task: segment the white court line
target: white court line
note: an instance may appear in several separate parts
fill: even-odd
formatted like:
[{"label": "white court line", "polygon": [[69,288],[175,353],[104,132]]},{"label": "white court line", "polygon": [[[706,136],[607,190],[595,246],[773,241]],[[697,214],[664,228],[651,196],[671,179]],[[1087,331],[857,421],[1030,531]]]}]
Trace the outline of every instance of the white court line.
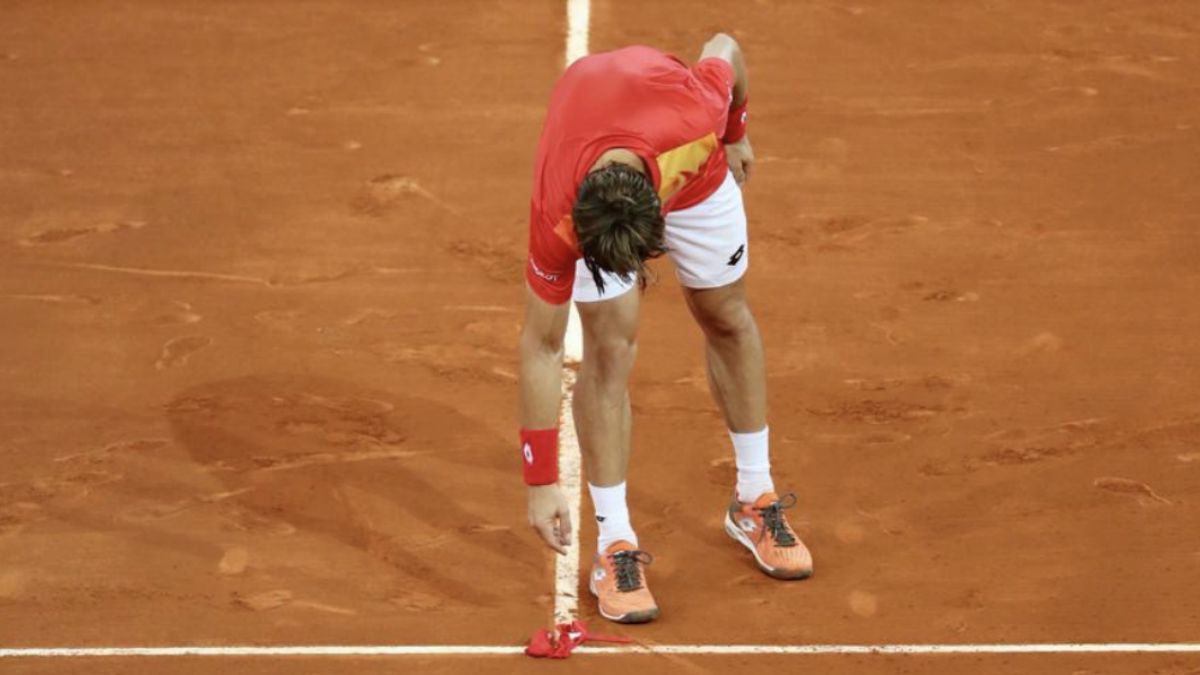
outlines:
[{"label": "white court line", "polygon": [[590,12],[590,0],[567,0],[567,38],[565,54],[565,65],[569,66],[576,60],[588,54],[589,46]]},{"label": "white court line", "polygon": [[880,654],[903,655],[992,654],[1089,654],[1200,653],[1200,643],[1029,643],[1025,644],[890,644],[868,645],[826,644],[802,645],[723,645],[717,644],[632,646],[628,647],[580,647],[576,653],[598,654],[617,654],[628,653],[651,654],[740,655],[861,655]]},{"label": "white court line", "polygon": [[[678,655],[902,655],[929,656],[933,655],[1110,654],[1200,653],[1200,643],[1032,643],[1028,644],[909,644],[847,645],[831,644],[795,645],[666,645],[615,647],[580,647],[575,653],[593,655],[673,654]],[[318,646],[154,647],[26,648],[0,649],[0,658],[147,657],[176,657],[185,656],[208,657],[317,656],[323,657],[398,656],[503,656],[523,654],[524,647],[515,646],[433,645],[412,645]]]},{"label": "white court line", "polygon": [[[575,61],[587,55],[589,46],[590,0],[567,0],[567,33],[565,53],[565,65],[569,66]],[[579,363],[583,358],[582,331],[579,315],[575,304],[571,303],[567,330],[564,342],[565,357],[568,363]]]},{"label": "white court line", "polygon": [[[557,556],[555,568],[555,596],[554,615],[556,624],[573,621],[578,607],[578,594],[580,561],[581,467],[581,453],[572,416],[573,388],[575,381],[575,371],[568,366],[581,362],[583,356],[581,323],[575,304],[571,303],[564,345],[565,364],[563,374],[564,397],[560,414],[561,418],[559,460],[560,485],[564,491],[574,532],[574,541],[567,549],[566,555]],[[590,17],[590,0],[567,0],[567,24],[565,54],[565,67],[587,54]]]},{"label": "white court line", "polygon": [[571,522],[574,526],[573,541],[567,548],[566,555],[556,555],[554,620],[556,624],[568,623],[574,620],[578,605],[578,595],[580,556],[581,471],[581,454],[571,411],[573,397],[572,393],[575,382],[575,371],[568,367],[563,368],[563,387],[565,392],[560,413],[561,421],[559,451],[560,474],[559,483],[566,496]]}]

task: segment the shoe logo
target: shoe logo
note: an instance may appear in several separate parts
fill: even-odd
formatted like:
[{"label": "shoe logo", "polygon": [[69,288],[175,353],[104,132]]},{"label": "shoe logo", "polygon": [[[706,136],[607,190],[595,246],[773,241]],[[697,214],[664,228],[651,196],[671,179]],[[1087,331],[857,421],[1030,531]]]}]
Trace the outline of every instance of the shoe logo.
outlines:
[{"label": "shoe logo", "polygon": [[757,528],[756,524],[754,520],[749,518],[744,518],[739,521],[739,525],[743,531],[750,532],[754,532]]},{"label": "shoe logo", "polygon": [[531,446],[528,442],[523,445],[523,455],[526,463],[532,466],[534,462],[533,454]]},{"label": "shoe logo", "polygon": [[599,567],[594,570],[593,575],[594,580],[598,581],[602,581],[605,579],[606,575],[604,568]]},{"label": "shoe logo", "polygon": [[742,244],[735,252],[730,258],[728,262],[728,266],[736,266],[741,259],[745,251],[745,244]]}]

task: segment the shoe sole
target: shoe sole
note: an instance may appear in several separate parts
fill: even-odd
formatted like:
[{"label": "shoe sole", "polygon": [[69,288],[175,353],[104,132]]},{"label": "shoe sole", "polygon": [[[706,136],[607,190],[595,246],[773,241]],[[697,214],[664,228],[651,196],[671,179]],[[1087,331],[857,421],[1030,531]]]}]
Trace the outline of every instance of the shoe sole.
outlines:
[{"label": "shoe sole", "polygon": [[812,568],[792,571],[779,569],[769,565],[763,561],[759,555],[756,547],[746,534],[734,523],[727,509],[723,526],[727,535],[751,552],[759,569],[767,575],[780,580],[799,580],[806,579],[812,576],[813,572]]},{"label": "shoe sole", "polygon": [[[631,612],[618,616],[613,616],[606,613],[601,605],[598,604],[598,610],[602,617],[611,621],[624,624],[634,624],[647,623],[657,618],[659,611],[657,607],[647,610]],[[599,598],[599,594],[594,585],[593,580],[589,578],[589,590],[594,597]]]}]

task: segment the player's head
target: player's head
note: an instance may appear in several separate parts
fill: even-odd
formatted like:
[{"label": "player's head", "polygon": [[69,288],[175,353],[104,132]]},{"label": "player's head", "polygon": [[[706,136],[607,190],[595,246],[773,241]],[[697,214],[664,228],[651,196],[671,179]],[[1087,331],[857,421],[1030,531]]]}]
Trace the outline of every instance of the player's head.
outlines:
[{"label": "player's head", "polygon": [[580,250],[586,265],[601,293],[604,286],[601,274],[603,270],[625,278],[637,274],[640,283],[645,284],[645,261],[662,255],[666,250],[664,242],[664,221],[658,196],[650,180],[646,175],[627,165],[616,163],[592,172],[582,182],[572,215]]}]

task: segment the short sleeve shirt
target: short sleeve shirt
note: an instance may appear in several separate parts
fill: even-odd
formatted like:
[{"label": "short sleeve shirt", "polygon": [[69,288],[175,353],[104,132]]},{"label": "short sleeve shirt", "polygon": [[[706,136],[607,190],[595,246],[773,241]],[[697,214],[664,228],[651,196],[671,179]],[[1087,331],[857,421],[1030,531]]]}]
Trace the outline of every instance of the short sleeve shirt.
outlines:
[{"label": "short sleeve shirt", "polygon": [[570,299],[579,252],[571,214],[579,188],[588,170],[604,151],[616,148],[630,149],[645,162],[665,213],[699,204],[719,187],[727,172],[724,149],[719,138],[726,125],[734,80],[733,68],[724,60],[708,57],[689,67],[675,57],[651,48],[637,46],[585,57],[572,64],[554,87],[537,151],[532,195],[526,279],[539,298],[558,305]]}]

